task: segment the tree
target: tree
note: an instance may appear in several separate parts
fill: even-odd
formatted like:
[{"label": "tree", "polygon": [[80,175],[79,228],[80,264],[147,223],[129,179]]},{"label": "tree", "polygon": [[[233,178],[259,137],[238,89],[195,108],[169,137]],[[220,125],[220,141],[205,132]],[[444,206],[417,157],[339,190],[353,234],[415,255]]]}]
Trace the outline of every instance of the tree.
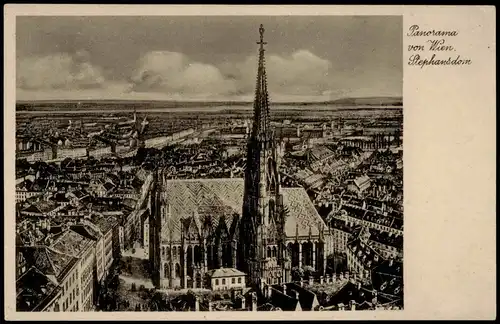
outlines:
[{"label": "tree", "polygon": [[302,268],[298,267],[293,267],[291,270],[293,280],[294,280],[298,281],[302,279],[304,275],[304,272]]}]

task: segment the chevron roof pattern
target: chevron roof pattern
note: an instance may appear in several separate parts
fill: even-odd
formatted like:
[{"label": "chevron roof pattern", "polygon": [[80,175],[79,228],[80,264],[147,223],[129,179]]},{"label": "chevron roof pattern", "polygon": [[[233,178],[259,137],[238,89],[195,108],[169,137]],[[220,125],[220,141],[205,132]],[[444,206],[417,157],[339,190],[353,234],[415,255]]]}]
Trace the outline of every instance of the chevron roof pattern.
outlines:
[{"label": "chevron roof pattern", "polygon": [[[241,216],[242,212],[244,185],[244,180],[240,178],[230,178],[226,179],[181,179],[167,180],[165,191],[166,204],[170,205],[171,216],[163,228],[162,235],[162,241],[177,241],[181,239],[181,223],[188,224],[186,220],[191,219],[201,233],[204,226],[207,222],[211,223],[213,229],[218,228],[220,219],[224,219],[226,227],[229,230],[237,216]],[[295,237],[297,229],[299,236],[306,236],[310,233],[314,236],[319,234],[319,230],[324,224],[307,194],[303,188],[282,188],[285,208],[289,211],[285,226],[286,237]]]}]

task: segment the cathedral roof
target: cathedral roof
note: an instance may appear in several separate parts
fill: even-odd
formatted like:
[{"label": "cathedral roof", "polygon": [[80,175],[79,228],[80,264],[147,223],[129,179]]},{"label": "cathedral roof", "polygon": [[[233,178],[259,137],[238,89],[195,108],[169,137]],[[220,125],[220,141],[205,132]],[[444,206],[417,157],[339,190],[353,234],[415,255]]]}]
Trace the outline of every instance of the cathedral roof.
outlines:
[{"label": "cathedral roof", "polygon": [[286,237],[294,237],[298,229],[298,236],[305,236],[310,234],[314,236],[319,234],[319,226],[324,225],[324,223],[306,192],[304,188],[283,188],[283,200],[285,208],[290,212],[286,220],[285,227]]},{"label": "cathedral roof", "polygon": [[171,240],[180,240],[181,234],[181,219],[186,219],[193,218],[197,228],[201,229],[206,222],[211,223],[213,229],[219,225],[219,220],[224,216],[227,228],[230,229],[235,215],[241,215],[242,209],[243,194],[244,184],[243,179],[188,179],[176,180],[167,180],[166,187],[166,203],[170,205],[171,212],[171,216],[166,226],[163,228],[162,239],[166,239],[170,236]]},{"label": "cathedral roof", "polygon": [[[169,237],[175,241],[181,239],[181,219],[192,219],[198,229],[202,229],[206,222],[210,222],[213,228],[218,227],[220,219],[224,219],[226,227],[230,231],[235,220],[235,215],[241,216],[242,211],[244,188],[244,180],[240,178],[229,178],[227,179],[175,179],[166,181],[165,198],[170,207],[171,216],[163,228],[162,239],[167,241]],[[298,236],[318,235],[320,226],[325,225],[307,194],[303,188],[282,188],[284,206],[289,211],[286,219],[285,230],[287,237],[295,237],[298,231]],[[189,224],[184,221],[184,225]]]}]

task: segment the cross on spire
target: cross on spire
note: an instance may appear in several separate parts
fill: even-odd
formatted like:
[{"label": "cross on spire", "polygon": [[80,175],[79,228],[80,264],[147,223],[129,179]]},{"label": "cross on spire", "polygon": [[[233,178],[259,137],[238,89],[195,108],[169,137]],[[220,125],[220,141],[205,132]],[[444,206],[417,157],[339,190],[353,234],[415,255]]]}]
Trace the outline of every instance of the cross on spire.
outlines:
[{"label": "cross on spire", "polygon": [[260,41],[256,43],[262,46],[260,46],[260,49],[263,50],[263,45],[266,45],[267,43],[268,42],[264,42],[263,39],[265,30],[262,24],[261,24],[259,29],[260,37]]}]

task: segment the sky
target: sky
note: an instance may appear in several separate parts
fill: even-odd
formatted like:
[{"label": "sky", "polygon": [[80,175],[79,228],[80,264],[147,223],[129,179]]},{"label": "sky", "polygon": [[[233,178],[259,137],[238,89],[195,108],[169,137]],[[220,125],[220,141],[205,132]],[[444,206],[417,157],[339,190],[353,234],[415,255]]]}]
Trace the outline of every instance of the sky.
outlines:
[{"label": "sky", "polygon": [[223,16],[169,16],[31,17],[16,17],[16,84],[17,100],[92,100],[105,99],[130,100],[251,100],[254,92],[257,64],[259,25],[263,24],[265,29],[267,78],[270,101],[318,101],[352,97],[379,96],[402,96],[403,71],[402,62],[402,16]]}]

